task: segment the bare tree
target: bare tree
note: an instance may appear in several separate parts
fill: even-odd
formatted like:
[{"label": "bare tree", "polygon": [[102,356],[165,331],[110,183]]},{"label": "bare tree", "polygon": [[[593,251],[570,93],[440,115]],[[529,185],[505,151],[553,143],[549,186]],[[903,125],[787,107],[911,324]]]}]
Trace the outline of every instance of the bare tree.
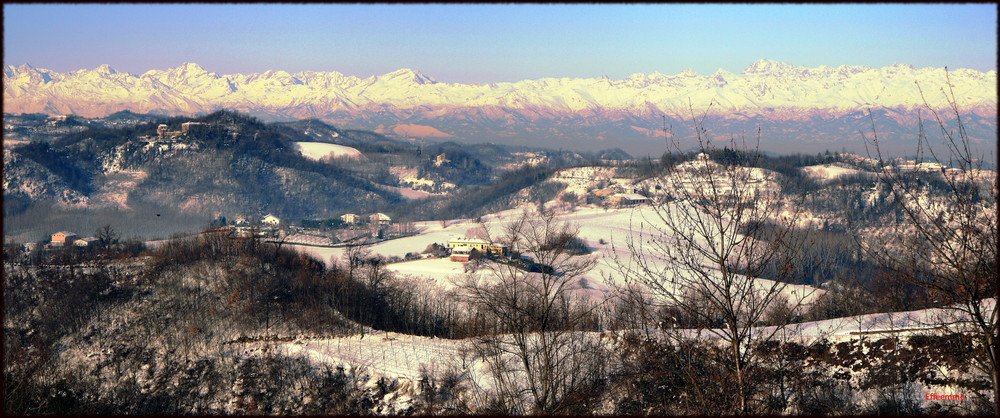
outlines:
[{"label": "bare tree", "polygon": [[[966,130],[946,69],[947,90],[940,89],[949,105],[947,110],[941,111],[933,109],[920,89],[924,103],[941,134],[935,137],[925,130],[923,117],[919,121],[918,144],[913,164],[886,166],[878,172],[878,180],[886,188],[902,213],[898,235],[866,234],[858,239],[867,254],[896,273],[899,278],[927,290],[934,301],[949,312],[948,317],[937,318],[953,332],[971,333],[978,341],[979,349],[974,357],[976,364],[992,381],[993,403],[1000,402],[1000,378],[998,374],[996,294],[997,290],[997,227],[996,198],[998,187],[996,173],[983,169],[983,155],[976,148],[976,142]],[[869,111],[873,131],[870,136],[862,132],[871,157],[877,158],[881,165],[885,165],[886,159],[876,130],[874,118]],[[942,113],[953,114],[954,124],[948,125]],[[983,404],[990,404],[985,394],[976,392]]]},{"label": "bare tree", "polygon": [[118,243],[119,239],[117,232],[113,228],[110,224],[106,224],[100,228],[95,231],[95,236],[102,247],[110,247]]},{"label": "bare tree", "polygon": [[[654,178],[663,194],[650,208],[639,210],[631,228],[637,232],[625,239],[629,259],[615,258],[615,264],[629,286],[643,288],[661,304],[661,309],[673,315],[661,324],[696,329],[698,334],[707,333],[718,338],[726,347],[727,358],[719,359],[726,365],[735,396],[733,405],[719,407],[718,413],[753,413],[762,411],[762,406],[754,401],[755,382],[751,380],[756,370],[754,345],[775,335],[781,327],[761,328],[775,308],[786,303],[797,309],[808,296],[806,288],[789,288],[786,282],[794,273],[795,249],[804,242],[806,234],[792,232],[797,227],[801,207],[797,201],[785,201],[773,173],[757,168],[761,155],[758,148],[760,131],[754,146],[732,138],[722,150],[716,146],[701,121],[696,120],[698,154],[692,160],[669,168],[663,176]],[[685,158],[680,146],[675,140],[664,159],[674,161]],[[690,334],[678,332],[667,335],[684,341]],[[703,385],[719,383],[690,382]]]},{"label": "bare tree", "polygon": [[546,414],[571,413],[593,400],[591,393],[602,373],[603,361],[600,349],[593,337],[583,332],[595,308],[572,296],[571,289],[595,263],[594,258],[572,255],[569,247],[576,232],[566,225],[556,221],[552,213],[542,214],[526,212],[505,227],[502,241],[509,244],[515,253],[531,255],[532,261],[498,259],[487,263],[481,275],[471,274],[461,288],[464,299],[492,320],[493,334],[480,337],[475,344],[476,352],[487,364],[493,385],[492,406],[505,412]]}]

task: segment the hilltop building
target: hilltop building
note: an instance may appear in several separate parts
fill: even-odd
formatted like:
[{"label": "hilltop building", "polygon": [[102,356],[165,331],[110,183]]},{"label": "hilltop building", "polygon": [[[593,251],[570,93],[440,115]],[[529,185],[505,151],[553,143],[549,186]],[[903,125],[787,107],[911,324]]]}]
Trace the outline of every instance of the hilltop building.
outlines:
[{"label": "hilltop building", "polygon": [[446,153],[443,153],[436,156],[434,164],[435,166],[439,167],[451,161],[446,158]]},{"label": "hilltop building", "polygon": [[187,134],[192,126],[196,126],[205,125],[205,123],[201,122],[186,122],[181,124],[181,133],[183,134]]},{"label": "hilltop building", "polygon": [[193,126],[207,125],[202,122],[186,122],[181,124],[181,131],[170,131],[168,124],[162,124],[158,125],[157,130],[157,135],[162,139],[166,138],[175,139],[182,136],[188,134]]}]

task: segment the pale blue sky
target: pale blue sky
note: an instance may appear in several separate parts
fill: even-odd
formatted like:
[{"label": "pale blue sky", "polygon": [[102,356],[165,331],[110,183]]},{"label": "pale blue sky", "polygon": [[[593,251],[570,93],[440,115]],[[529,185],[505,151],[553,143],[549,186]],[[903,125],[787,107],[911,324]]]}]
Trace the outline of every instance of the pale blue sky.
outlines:
[{"label": "pale blue sky", "polygon": [[617,79],[636,73],[675,74],[689,68],[708,75],[721,68],[737,74],[760,57],[807,66],[860,65],[878,67],[899,63],[923,67],[969,68],[982,71],[997,69],[997,6],[993,4],[774,4],[770,5],[668,4],[545,4],[527,5],[493,4],[352,5],[344,4],[34,4],[4,4],[4,65],[25,64],[65,72],[108,64],[120,71],[140,74],[151,69],[168,69],[189,61],[221,74],[262,72],[271,69],[289,71],[335,71],[364,78],[410,67],[443,82],[487,83],[551,77],[609,77]]}]

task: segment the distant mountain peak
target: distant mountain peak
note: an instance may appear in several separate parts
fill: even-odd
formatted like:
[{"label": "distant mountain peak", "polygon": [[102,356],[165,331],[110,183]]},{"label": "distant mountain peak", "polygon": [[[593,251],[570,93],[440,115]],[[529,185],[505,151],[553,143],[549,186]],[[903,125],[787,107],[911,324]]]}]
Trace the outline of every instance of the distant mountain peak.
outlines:
[{"label": "distant mountain peak", "polygon": [[407,68],[403,68],[386,74],[379,78],[411,81],[417,84],[432,84],[437,82],[435,80],[422,74],[420,71]]},{"label": "distant mountain peak", "polygon": [[196,71],[201,72],[205,71],[199,64],[191,62],[186,62],[176,68],[181,68],[188,71]]},{"label": "distant mountain peak", "polygon": [[186,62],[176,67],[167,70],[165,73],[174,75],[187,76],[206,74],[209,73],[204,69],[197,63]]},{"label": "distant mountain peak", "polygon": [[685,70],[678,74],[679,76],[690,77],[695,77],[699,75],[697,72],[690,68],[685,69]]},{"label": "distant mountain peak", "polygon": [[743,71],[743,74],[749,75],[753,74],[758,75],[779,74],[783,74],[795,69],[794,65],[788,63],[776,61],[764,58],[762,58],[754,62]]},{"label": "distant mountain peak", "polygon": [[116,74],[118,73],[118,71],[114,69],[108,64],[102,64],[102,65],[98,67],[93,71],[99,74],[105,75]]}]

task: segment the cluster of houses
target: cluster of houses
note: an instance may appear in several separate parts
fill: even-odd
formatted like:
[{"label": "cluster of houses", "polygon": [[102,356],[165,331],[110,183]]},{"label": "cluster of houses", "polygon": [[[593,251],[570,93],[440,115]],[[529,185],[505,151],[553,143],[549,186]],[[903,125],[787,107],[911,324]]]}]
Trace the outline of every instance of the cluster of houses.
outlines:
[{"label": "cluster of houses", "polygon": [[160,139],[175,139],[183,136],[187,134],[190,130],[192,126],[206,125],[202,122],[186,122],[181,124],[181,131],[170,131],[168,124],[162,124],[158,125],[157,130],[157,134]]},{"label": "cluster of houses", "polygon": [[320,234],[314,229],[289,226],[288,234],[285,238],[287,243],[315,246],[335,246],[339,244],[355,243],[371,239],[382,239],[391,234],[388,227],[392,224],[392,218],[383,213],[376,213],[365,217],[350,213],[340,216],[340,220],[347,225],[360,225],[366,220],[370,228],[344,228]]},{"label": "cluster of houses", "polygon": [[64,247],[68,246],[87,247],[93,247],[98,245],[100,241],[97,237],[87,237],[81,238],[75,233],[67,231],[60,231],[51,235],[51,239],[49,243],[49,247]]},{"label": "cluster of houses", "polygon": [[498,256],[509,256],[509,248],[503,245],[497,244],[487,240],[476,238],[463,238],[452,239],[448,241],[447,246],[450,252],[450,261],[468,262],[474,250],[484,254],[490,254]]},{"label": "cluster of houses", "polygon": [[897,165],[888,165],[882,168],[885,171],[912,172],[941,172],[950,175],[956,175],[962,173],[963,170],[956,168],[948,168],[944,165],[936,162],[922,162],[918,163],[913,160],[909,160],[897,159]]},{"label": "cluster of houses", "polygon": [[650,203],[649,198],[637,193],[635,189],[628,190],[616,185],[611,186],[611,187],[594,191],[592,194],[603,199],[604,206],[619,207],[628,207]]},{"label": "cluster of houses", "polygon": [[179,142],[191,131],[193,126],[209,125],[203,122],[186,122],[181,124],[179,131],[171,130],[168,124],[159,124],[155,136],[149,135],[144,135],[139,137],[140,140],[146,143],[146,147],[159,147],[161,151],[177,148],[178,149],[193,148],[197,148],[197,144],[187,144]]},{"label": "cluster of houses", "polygon": [[57,125],[61,122],[66,122],[69,116],[65,115],[50,115],[48,119],[46,121],[49,126],[55,126]]},{"label": "cluster of houses", "polygon": [[[390,225],[392,221],[391,217],[383,213],[374,213],[367,217],[369,223],[377,225]],[[356,224],[361,223],[362,217],[356,214],[348,213],[339,217],[345,224]]]}]

